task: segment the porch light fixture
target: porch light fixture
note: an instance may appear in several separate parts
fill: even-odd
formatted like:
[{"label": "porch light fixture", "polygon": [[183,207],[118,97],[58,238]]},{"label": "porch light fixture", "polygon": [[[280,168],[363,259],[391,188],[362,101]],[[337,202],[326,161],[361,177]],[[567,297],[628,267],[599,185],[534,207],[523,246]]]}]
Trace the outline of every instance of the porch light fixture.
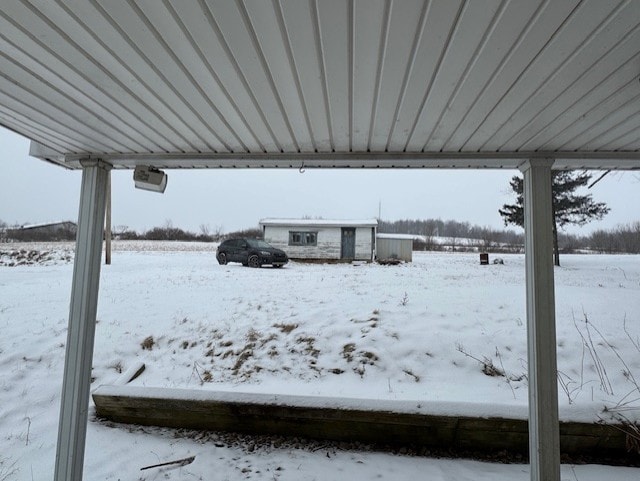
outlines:
[{"label": "porch light fixture", "polygon": [[165,191],[168,177],[166,173],[150,166],[136,166],[133,177],[135,183],[135,187],[140,189],[162,193]]}]

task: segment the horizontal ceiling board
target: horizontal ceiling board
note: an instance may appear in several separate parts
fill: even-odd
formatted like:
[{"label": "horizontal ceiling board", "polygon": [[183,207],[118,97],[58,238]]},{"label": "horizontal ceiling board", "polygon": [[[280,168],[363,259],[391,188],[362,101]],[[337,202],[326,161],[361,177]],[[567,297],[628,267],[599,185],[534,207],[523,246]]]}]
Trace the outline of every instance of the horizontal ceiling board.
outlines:
[{"label": "horizontal ceiling board", "polygon": [[[232,119],[237,116],[239,120],[233,120],[234,129],[239,135],[250,152],[276,149],[273,137],[265,123],[263,115],[256,107],[255,99],[251,97],[249,89],[245,79],[239,73],[239,68],[230,54],[228,46],[210,10],[205,4],[193,2],[176,2],[171,5],[188,33],[189,40],[194,42],[194,49],[200,53],[205,67],[210,73],[210,84],[220,91],[208,93],[213,96],[215,104],[225,106],[225,111],[229,110]],[[238,121],[246,129],[246,133],[237,125]]]},{"label": "horizontal ceiling board", "polygon": [[304,160],[309,168],[341,167],[364,168],[440,167],[513,168],[529,156],[554,157],[558,168],[637,168],[640,163],[640,0],[542,0],[534,3],[505,0],[235,0],[126,0],[13,0],[0,5],[0,124],[50,148],[51,155],[37,147],[38,156],[78,169],[78,155],[110,159],[116,168],[130,168],[143,162],[169,168],[252,167],[299,168]]},{"label": "horizontal ceiling board", "polygon": [[[186,112],[187,107],[175,96],[175,92],[166,83],[155,67],[153,67],[125,33],[108,15],[100,6],[92,3],[87,8],[83,0],[72,0],[70,7],[75,13],[87,15],[82,19],[90,30],[92,23],[98,26],[95,31],[98,36],[95,43],[89,43],[82,48],[89,49],[88,56],[107,72],[99,72],[90,79],[109,90],[113,89],[117,95],[123,95],[135,106],[144,107],[140,112],[141,118],[160,124],[157,128],[165,133],[179,149],[187,151],[208,149],[195,130],[201,128],[199,123],[190,128]],[[86,66],[91,69],[96,67]]]},{"label": "horizontal ceiling board", "polygon": [[[392,2],[387,11],[387,17],[381,37],[381,50],[377,90],[372,117],[372,125],[368,150],[375,151],[386,150],[388,142],[389,134],[396,120],[395,112],[402,95],[403,88],[406,88],[405,81],[406,73],[410,72],[412,65],[412,54],[417,36],[421,35],[421,20],[425,6],[423,2],[416,0],[408,0],[404,2]],[[423,93],[426,86],[426,79],[422,79]]]},{"label": "horizontal ceiling board", "polygon": [[[150,1],[137,1],[141,14],[145,15],[149,21],[155,25],[165,47],[166,53],[160,51],[160,55],[166,55],[172,59],[176,68],[180,69],[188,82],[194,86],[194,95],[192,102],[204,109],[203,120],[226,141],[225,149],[238,150],[246,150],[247,146],[242,139],[247,137],[247,131],[246,124],[238,114],[234,106],[224,94],[218,83],[212,80],[211,67],[204,62],[201,53],[194,43],[187,29],[171,6],[154,0]],[[254,144],[253,149],[258,149]]]},{"label": "horizontal ceiling board", "polygon": [[595,145],[606,145],[619,136],[621,132],[626,133],[633,129],[637,131],[640,115],[633,104],[640,101],[640,93],[634,97],[630,98],[628,102],[610,113],[605,118],[606,122],[598,122],[586,132],[575,138],[567,144],[567,150],[581,150],[582,147],[591,148]]},{"label": "horizontal ceiling board", "polygon": [[327,102],[327,110],[332,141],[333,149],[341,151],[350,149],[350,139],[351,117],[350,107],[352,103],[351,96],[351,87],[352,77],[350,69],[352,47],[352,18],[351,5],[341,0],[324,0],[316,3],[318,26],[318,38],[322,54],[322,61]]},{"label": "horizontal ceiling board", "polygon": [[233,58],[234,63],[238,65],[239,73],[245,80],[256,106],[262,115],[274,141],[276,150],[296,151],[297,147],[292,137],[290,128],[283,112],[282,105],[274,85],[272,74],[261,50],[251,22],[245,9],[241,2],[220,2],[210,8],[215,15],[218,26],[226,42],[230,54]]},{"label": "horizontal ceiling board", "polygon": [[442,59],[436,71],[425,101],[422,107],[414,129],[408,141],[407,150],[414,151],[431,150],[429,142],[437,125],[441,122],[445,110],[450,100],[459,89],[461,84],[467,77],[474,60],[484,45],[487,38],[493,30],[501,12],[501,2],[496,0],[481,2],[467,2],[460,12],[448,43],[445,48]]},{"label": "horizontal ceiling board", "polygon": [[36,123],[27,118],[14,112],[7,112],[0,106],[0,124],[16,126],[16,131],[27,134],[29,138],[36,142],[42,143],[48,145],[50,149],[62,158],[67,150],[64,146],[68,143],[56,137]]},{"label": "horizontal ceiling board", "polygon": [[282,0],[280,3],[293,59],[300,85],[300,89],[314,140],[315,147],[318,151],[329,152],[334,148],[330,132],[327,110],[327,103],[321,51],[319,52],[319,37],[317,17],[315,8],[312,8],[311,2],[302,2],[298,0]]},{"label": "horizontal ceiling board", "polygon": [[[136,3],[106,1],[102,0],[99,5],[115,27],[114,34],[125,36],[132,54],[139,58],[139,62],[152,72],[151,76],[157,83],[147,86],[151,89],[158,89],[179,118],[183,120],[188,126],[190,140],[199,151],[212,151],[228,150],[229,137],[226,144],[222,138],[223,133],[214,131],[212,123],[219,125],[219,119],[200,89],[193,83],[192,78],[170,49],[160,34],[161,25],[152,23]],[[132,63],[136,72],[140,65]],[[188,85],[189,88],[181,89],[180,85]]]},{"label": "horizontal ceiling board", "polygon": [[[500,131],[499,135],[504,139],[512,138],[499,141],[502,150],[510,150],[519,148],[523,141],[513,136],[521,132],[525,138],[532,136],[529,131],[535,124],[544,125],[546,118],[541,110],[545,107],[562,108],[564,104],[599,85],[612,70],[629,59],[633,52],[634,45],[638,45],[639,37],[635,36],[621,35],[620,31],[627,32],[630,28],[635,34],[639,32],[640,8],[636,8],[637,12],[622,10],[614,17],[610,17],[597,28],[601,35],[591,35],[588,41],[583,42],[571,60],[566,63],[535,92],[519,109],[517,117],[513,117]],[[623,18],[626,23],[623,27],[618,25]]]},{"label": "horizontal ceiling board", "polygon": [[[45,147],[40,147],[32,152],[41,157],[76,168],[80,167],[80,161],[91,159],[100,159],[118,168],[129,169],[139,165],[148,165],[159,168],[173,169],[186,168],[276,168],[305,170],[315,168],[366,168],[370,169],[387,168],[465,168],[484,169],[517,168],[531,158],[549,158],[545,153],[530,152],[456,153],[435,152],[405,153],[328,153],[306,154],[299,153],[267,154],[135,154],[107,154],[92,156],[74,155],[62,156],[47,152]],[[573,168],[605,169],[616,168],[610,166],[618,164],[618,168],[640,170],[640,152],[556,152],[551,158],[555,159],[554,168],[560,169]]]},{"label": "horizontal ceiling board", "polygon": [[637,81],[628,89],[624,89],[622,93],[612,98],[607,102],[598,106],[596,110],[598,115],[589,115],[590,122],[589,127],[581,131],[580,134],[573,137],[567,142],[562,145],[562,150],[578,150],[583,145],[596,139],[601,135],[623,122],[638,111],[634,104],[637,104],[640,100],[640,94],[636,85]]},{"label": "horizontal ceiling board", "polygon": [[[565,146],[575,138],[583,133],[591,127],[602,122],[609,115],[630,102],[638,93],[636,67],[631,63],[626,63],[624,67],[615,71],[603,82],[597,86],[576,103],[567,114],[560,116],[548,125],[536,139],[532,139],[527,145],[536,146],[543,150],[566,150]],[[640,54],[635,56],[640,60]],[[522,150],[529,150],[527,147]]]},{"label": "horizontal ceiling board", "polygon": [[119,114],[124,123],[134,125],[139,131],[155,133],[156,150],[186,150],[194,148],[177,132],[175,127],[180,125],[180,120],[154,101],[157,95],[146,90],[140,78],[134,74],[131,65],[138,65],[138,62],[131,64],[121,57],[127,46],[126,41],[117,35],[107,39],[107,32],[111,30],[111,25],[92,4],[79,0],[69,2],[64,11],[65,17],[56,7],[55,2],[41,2],[38,6],[41,10],[39,15],[48,19],[55,18],[59,25],[66,25],[64,33],[50,24],[32,25],[29,18],[14,17],[14,21],[20,20],[22,28],[28,32],[38,32],[43,41],[38,38],[34,38],[37,44],[27,48],[39,57],[39,61],[56,72],[64,73],[63,65],[76,72],[79,77],[76,84],[83,92],[116,111],[122,107],[129,113]]},{"label": "horizontal ceiling board", "polygon": [[[61,112],[53,110],[54,108],[42,99],[12,84],[15,88],[8,88],[0,93],[0,105],[9,110],[18,113],[38,125],[47,125],[60,122]],[[75,130],[71,127],[79,125],[72,119],[70,119],[73,124],[70,128],[66,123],[61,123],[59,127],[53,132],[61,138],[66,138],[68,145],[73,145],[75,148],[67,150],[70,152],[106,152],[106,145],[93,138],[87,138],[85,135],[86,129],[79,130]],[[44,107],[50,110],[50,112],[44,112],[38,107]],[[6,78],[0,74],[0,81]]]},{"label": "horizontal ceiling board", "polygon": [[[291,147],[295,150],[312,151],[314,148],[307,117],[301,98],[298,78],[295,72],[292,55],[283,18],[279,8],[272,8],[271,3],[259,1],[245,3],[246,14],[255,33],[256,40],[260,49],[273,84],[274,94],[280,103],[287,123],[287,127],[291,132],[293,143]],[[291,119],[302,119],[298,122],[291,122]]]},{"label": "horizontal ceiling board", "polygon": [[[625,118],[615,125],[600,134],[589,141],[584,145],[586,149],[593,148],[594,145],[608,147],[606,146],[615,145],[622,139],[628,138],[631,134],[637,138],[640,136],[640,113],[631,111]],[[626,111],[622,110],[618,114],[623,117]],[[636,97],[635,101],[638,102],[640,97]],[[622,140],[622,145],[624,145],[626,141]]]},{"label": "horizontal ceiling board", "polygon": [[408,141],[414,130],[419,114],[423,110],[449,41],[452,27],[460,11],[461,4],[458,0],[449,2],[432,2],[425,4],[416,34],[409,66],[405,73],[400,101],[397,106],[387,145],[387,150],[398,151],[406,150]]},{"label": "horizontal ceiling board", "polygon": [[364,151],[368,150],[372,116],[377,98],[378,88],[378,79],[381,66],[381,40],[386,24],[386,11],[389,4],[384,0],[372,0],[368,2],[354,2],[352,41],[352,62],[356,57],[360,62],[353,62],[351,69],[352,80],[351,93],[352,102],[351,111],[351,150]]},{"label": "horizontal ceiling board", "polygon": [[449,101],[440,121],[435,127],[426,150],[444,150],[451,138],[452,133],[458,128],[483,93],[489,86],[500,70],[500,65],[508,59],[510,51],[514,49],[531,19],[541,7],[537,2],[505,2],[496,14],[496,21],[482,43],[478,45],[478,52],[469,64],[467,72]]},{"label": "horizontal ceiling board", "polygon": [[503,129],[505,137],[511,135],[510,139],[501,145],[501,150],[515,150],[556,117],[571,104],[608,79],[618,66],[630,60],[634,53],[636,46],[640,44],[640,8],[628,8],[620,10],[615,18],[601,25],[603,31],[595,46],[593,39],[581,48],[580,52],[559,71],[557,75],[527,101],[521,108],[518,123],[514,120],[507,129]]},{"label": "horizontal ceiling board", "polygon": [[[579,130],[579,123],[583,121],[587,113],[595,106],[602,102],[602,98],[606,96],[621,105],[627,102],[628,95],[634,96],[637,91],[636,85],[637,75],[633,57],[620,68],[612,67],[595,68],[591,72],[598,72],[598,76],[603,76],[602,80],[593,83],[591,90],[585,92],[582,86],[577,84],[567,92],[552,102],[537,116],[530,123],[527,127],[528,132],[522,132],[512,139],[513,144],[518,146],[517,150],[527,150],[534,146],[542,145],[546,148],[559,148],[565,143],[562,139],[568,129]],[[591,80],[587,78],[590,73],[585,76],[585,82],[591,84]],[[635,54],[636,60],[640,58],[640,54]],[[628,92],[620,92],[623,88]],[[552,140],[554,144],[547,144]]]},{"label": "horizontal ceiling board", "polygon": [[492,124],[493,134],[481,144],[477,143],[480,149],[501,150],[518,126],[526,122],[532,110],[539,109],[540,105],[544,106],[549,100],[541,94],[548,92],[547,97],[553,99],[554,93],[561,92],[592,63],[592,59],[600,57],[600,48],[608,48],[608,43],[599,33],[611,31],[604,28],[610,20],[610,5],[599,0],[588,0],[581,3],[572,13],[563,26],[528,67],[529,75],[522,76],[502,100],[485,122]]},{"label": "horizontal ceiling board", "polygon": [[[0,113],[6,121],[5,125],[12,130],[21,133],[20,127],[24,126],[30,130],[37,131],[42,138],[50,139],[53,143],[51,148],[56,147],[56,150],[63,154],[82,153],[88,153],[75,139],[67,137],[56,132],[47,127],[33,112],[21,104],[11,99],[4,97],[4,94],[0,93]],[[33,140],[40,141],[31,137],[27,137]],[[73,148],[71,149],[67,148],[70,144]]]},{"label": "horizontal ceiling board", "polygon": [[[501,57],[500,61],[486,86],[477,97],[461,123],[451,134],[448,141],[445,145],[445,150],[461,149],[467,151],[479,150],[481,143],[469,141],[475,135],[485,138],[493,133],[492,125],[485,121],[513,86],[527,71],[528,67],[562,24],[564,18],[571,13],[578,0],[562,2],[548,1],[544,3],[532,14],[524,8],[520,18],[524,17],[528,20],[521,24],[523,29],[513,44],[504,46],[508,49],[506,56]],[[501,51],[497,50],[496,55]]]},{"label": "horizontal ceiling board", "polygon": [[[138,124],[137,119],[118,102],[110,103],[96,101],[102,96],[103,92],[97,92],[92,84],[86,82],[75,70],[52,55],[42,56],[43,49],[35,44],[33,38],[18,30],[4,18],[0,15],[0,32],[12,31],[13,37],[18,39],[17,45],[10,43],[5,35],[0,34],[0,50],[5,58],[11,59],[14,63],[23,67],[22,78],[30,80],[40,79],[44,84],[79,104],[79,108],[85,111],[84,116],[93,122],[93,117],[101,118],[108,122],[104,127],[110,129],[114,126],[119,129],[121,135],[129,136],[129,141],[147,146],[141,150],[148,150],[157,145],[151,138],[155,136],[160,139],[154,131],[149,129],[137,129],[133,127]],[[173,150],[167,145],[166,150]]]},{"label": "horizontal ceiling board", "polygon": [[[136,152],[148,150],[148,143],[146,147],[133,136],[121,128],[113,127],[122,125],[115,117],[96,106],[80,92],[64,92],[54,86],[45,79],[32,73],[10,59],[7,55],[17,51],[0,52],[0,71],[5,78],[11,78],[14,82],[16,89],[6,89],[7,93],[17,98],[26,97],[30,105],[44,113],[62,119],[66,126],[76,131],[83,132],[87,137],[91,136],[109,150],[109,145],[113,145],[117,151],[131,151]],[[105,115],[114,119],[113,124],[103,121]],[[29,64],[28,59],[23,59],[23,65]],[[56,109],[53,105],[61,107]]]},{"label": "horizontal ceiling board", "polygon": [[627,133],[615,138],[615,140],[611,141],[608,145],[615,149],[619,151],[625,151],[631,149],[635,145],[637,145],[637,141],[640,136],[640,115],[636,114],[633,118],[633,125],[630,125],[630,129]]}]

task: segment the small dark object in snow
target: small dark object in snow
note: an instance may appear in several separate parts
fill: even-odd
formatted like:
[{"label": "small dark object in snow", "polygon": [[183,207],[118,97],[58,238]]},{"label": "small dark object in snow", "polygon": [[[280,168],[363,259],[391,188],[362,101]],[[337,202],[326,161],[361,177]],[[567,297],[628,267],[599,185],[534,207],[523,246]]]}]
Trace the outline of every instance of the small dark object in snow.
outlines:
[{"label": "small dark object in snow", "polygon": [[398,265],[402,263],[402,260],[397,258],[388,258],[386,259],[379,259],[378,258],[377,263],[383,265]]},{"label": "small dark object in snow", "polygon": [[147,466],[140,469],[141,470],[145,470],[153,468],[166,466],[171,465],[184,466],[190,464],[195,460],[195,456],[191,456],[183,459],[168,462]]},{"label": "small dark object in snow", "polygon": [[504,260],[501,258],[496,258],[493,260],[493,264],[495,265],[500,264],[500,265],[504,265]]}]

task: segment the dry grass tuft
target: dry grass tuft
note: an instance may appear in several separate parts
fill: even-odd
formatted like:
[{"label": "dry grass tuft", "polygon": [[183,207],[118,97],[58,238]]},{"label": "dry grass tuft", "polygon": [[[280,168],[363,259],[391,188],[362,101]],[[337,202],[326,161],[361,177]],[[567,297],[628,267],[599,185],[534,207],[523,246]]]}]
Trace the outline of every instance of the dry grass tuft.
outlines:
[{"label": "dry grass tuft", "polygon": [[274,326],[272,327],[278,328],[281,332],[282,333],[286,334],[290,333],[298,327],[298,324],[291,324],[277,323],[272,325]]},{"label": "dry grass tuft", "polygon": [[149,336],[143,340],[141,344],[142,349],[145,350],[152,350],[154,345],[156,344],[154,339],[153,336]]}]

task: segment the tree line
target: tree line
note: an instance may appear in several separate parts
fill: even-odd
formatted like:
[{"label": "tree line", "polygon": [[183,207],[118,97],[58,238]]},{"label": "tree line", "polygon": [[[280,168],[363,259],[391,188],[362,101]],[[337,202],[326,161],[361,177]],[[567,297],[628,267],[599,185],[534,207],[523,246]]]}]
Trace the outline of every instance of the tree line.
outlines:
[{"label": "tree line", "polygon": [[[460,249],[464,248],[459,240],[465,238],[477,240],[476,246],[483,246],[497,251],[502,246],[504,250],[518,251],[523,249],[524,241],[524,233],[511,230],[502,230],[474,225],[467,222],[460,222],[452,220],[430,219],[423,220],[417,219],[403,219],[392,221],[379,220],[378,231],[388,233],[410,234],[424,237],[424,241],[413,242],[417,250],[434,250],[441,249],[442,244],[435,241],[435,237],[444,237],[449,238],[450,243]],[[603,253],[623,253],[640,254],[640,220],[632,223],[621,225],[609,230],[598,230],[583,236],[558,231],[558,245],[560,253],[574,253],[584,251]]]},{"label": "tree line", "polygon": [[[431,219],[403,219],[399,220],[379,220],[378,231],[384,233],[394,233],[420,236],[421,240],[414,241],[415,250],[439,250],[443,248],[442,242],[437,242],[436,237],[447,237],[449,246],[460,250],[465,248],[460,239],[475,239],[474,246],[486,248],[493,251],[508,251],[519,252],[523,250],[524,238],[523,233],[512,230],[501,230],[453,220]],[[567,253],[586,251],[601,253],[625,253],[640,254],[640,220],[608,230],[597,230],[590,234],[582,236],[558,232],[558,243],[560,252]],[[220,228],[212,229],[202,225],[198,233],[175,227],[168,221],[164,226],[153,228],[143,232],[138,232],[125,226],[114,226],[112,231],[114,239],[127,240],[156,240],[217,242],[228,237],[244,237],[261,238],[262,232],[258,227],[225,233]],[[0,242],[18,242],[75,240],[75,232],[53,233],[33,233],[33,231],[23,231],[17,226],[10,226],[0,219]]]},{"label": "tree line", "polygon": [[470,224],[469,222],[461,222],[453,220],[431,219],[422,220],[418,219],[404,219],[392,221],[379,220],[378,227],[378,232],[385,233],[396,233],[417,235],[422,236],[429,240],[429,238],[442,237],[453,239],[467,238],[468,239],[475,239],[483,241],[487,244],[502,244],[521,245],[524,241],[523,235],[513,230],[499,230]]},{"label": "tree line", "polygon": [[607,231],[603,230],[594,231],[589,237],[590,243],[589,242],[590,249],[601,253],[640,253],[640,220],[633,223],[619,226],[615,229]]},{"label": "tree line", "polygon": [[[258,227],[227,233],[223,233],[221,226],[213,229],[206,225],[200,225],[200,232],[193,232],[173,226],[172,221],[167,221],[164,226],[154,227],[148,230],[139,232],[124,225],[116,225],[112,227],[112,238],[119,240],[140,240],[216,242],[228,237],[262,237],[262,232]],[[26,229],[19,225],[12,225],[0,220],[0,242],[49,242],[74,241],[76,237],[76,229],[67,226],[51,228],[44,227],[39,229],[30,228]]]},{"label": "tree line", "polygon": [[248,237],[255,238],[262,237],[262,232],[260,228],[251,228],[225,233],[220,226],[212,230],[208,225],[201,225],[198,233],[185,230],[174,226],[169,221],[162,227],[155,227],[144,232],[139,233],[124,226],[114,226],[112,231],[114,239],[127,240],[148,240],[181,241],[218,242],[230,237]]}]

